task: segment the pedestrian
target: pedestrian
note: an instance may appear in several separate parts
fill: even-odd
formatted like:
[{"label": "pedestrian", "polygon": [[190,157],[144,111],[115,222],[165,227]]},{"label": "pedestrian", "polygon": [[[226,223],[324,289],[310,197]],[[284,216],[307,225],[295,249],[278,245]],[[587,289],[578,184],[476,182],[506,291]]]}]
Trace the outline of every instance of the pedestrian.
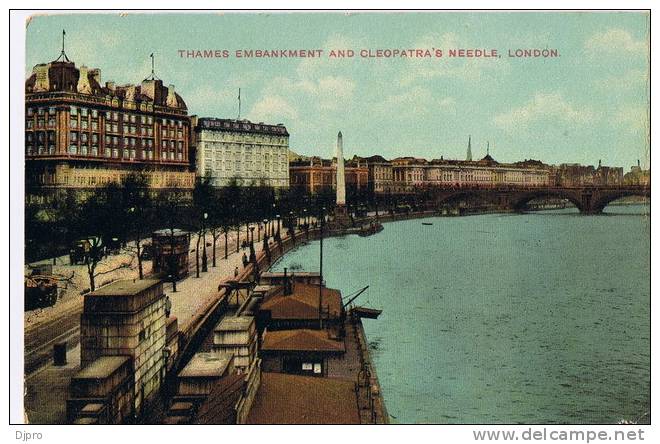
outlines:
[{"label": "pedestrian", "polygon": [[234,276],[237,277],[238,277],[239,273],[239,269],[236,265],[234,272]]},{"label": "pedestrian", "polygon": [[242,262],[244,267],[246,267],[248,264],[249,262],[246,253],[244,252],[242,256]]},{"label": "pedestrian", "polygon": [[166,318],[169,318],[171,311],[172,304],[169,296],[167,295],[166,294],[165,301],[165,312]]}]

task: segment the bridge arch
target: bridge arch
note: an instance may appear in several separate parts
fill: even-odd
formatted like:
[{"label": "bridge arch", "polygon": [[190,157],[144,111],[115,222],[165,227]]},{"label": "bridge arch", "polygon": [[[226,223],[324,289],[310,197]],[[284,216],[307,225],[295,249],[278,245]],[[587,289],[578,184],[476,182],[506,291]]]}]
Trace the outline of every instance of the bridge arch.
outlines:
[{"label": "bridge arch", "polygon": [[565,199],[569,201],[583,214],[585,210],[583,203],[578,196],[567,190],[555,190],[539,189],[541,190],[536,190],[519,194],[518,196],[512,197],[511,208],[517,211],[522,211],[525,207],[527,203],[535,199],[551,197],[556,198]]},{"label": "bridge arch", "polygon": [[592,202],[592,208],[595,213],[601,213],[608,204],[624,197],[634,196],[643,197],[650,197],[650,189],[646,189],[640,188],[641,189],[623,190],[618,190],[610,192],[605,192],[601,193],[599,197]]},{"label": "bridge arch", "polygon": [[438,207],[460,201],[464,199],[478,199],[490,202],[494,201],[500,198],[500,196],[480,189],[455,189],[457,190],[447,191],[436,196],[435,201]]}]

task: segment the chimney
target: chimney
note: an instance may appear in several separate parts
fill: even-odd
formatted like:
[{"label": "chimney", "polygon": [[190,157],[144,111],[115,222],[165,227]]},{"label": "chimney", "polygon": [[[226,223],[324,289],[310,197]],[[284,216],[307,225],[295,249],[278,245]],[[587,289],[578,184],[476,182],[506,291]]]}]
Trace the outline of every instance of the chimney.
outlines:
[{"label": "chimney", "polygon": [[83,65],[79,69],[79,77],[77,85],[77,92],[84,94],[91,94],[91,86],[89,82],[88,75],[89,72],[87,67]]},{"label": "chimney", "polygon": [[178,103],[175,92],[175,87],[171,83],[168,87],[168,91],[167,95],[166,104],[169,107],[175,108],[178,107]]},{"label": "chimney", "polygon": [[89,70],[89,72],[94,80],[99,84],[100,87],[101,83],[101,73],[100,69],[96,68],[95,69]]},{"label": "chimney", "polygon": [[48,91],[50,87],[49,78],[49,64],[40,64],[33,67],[33,74],[36,74],[36,78],[35,83],[33,88],[33,92],[37,92]]},{"label": "chimney", "polygon": [[134,85],[131,85],[127,87],[126,91],[125,100],[129,101],[133,101],[135,100],[135,96],[136,88]]},{"label": "chimney", "polygon": [[148,80],[146,79],[142,81],[141,88],[141,92],[142,94],[147,96],[148,97],[153,101],[155,101],[156,95],[156,80],[152,79],[153,80]]}]

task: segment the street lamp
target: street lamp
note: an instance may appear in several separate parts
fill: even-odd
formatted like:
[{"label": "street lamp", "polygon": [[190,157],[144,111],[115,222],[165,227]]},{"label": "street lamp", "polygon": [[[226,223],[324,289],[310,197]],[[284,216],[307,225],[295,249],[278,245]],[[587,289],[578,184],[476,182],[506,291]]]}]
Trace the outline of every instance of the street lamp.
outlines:
[{"label": "street lamp", "polygon": [[267,219],[263,219],[264,231],[264,240],[267,240],[268,236],[267,227],[268,221]]},{"label": "street lamp", "polygon": [[206,221],[208,217],[208,213],[204,213],[203,216],[202,228],[203,244],[202,266],[202,272],[207,272],[208,270],[208,264],[206,246],[206,240],[205,231]]},{"label": "street lamp", "polygon": [[251,235],[250,242],[250,254],[249,261],[254,264],[256,265],[256,257],[254,245],[254,240],[253,236],[255,227],[252,225],[249,227]]},{"label": "street lamp", "polygon": [[280,234],[280,218],[281,218],[279,214],[276,215],[277,224],[277,228],[276,239],[281,239]]}]

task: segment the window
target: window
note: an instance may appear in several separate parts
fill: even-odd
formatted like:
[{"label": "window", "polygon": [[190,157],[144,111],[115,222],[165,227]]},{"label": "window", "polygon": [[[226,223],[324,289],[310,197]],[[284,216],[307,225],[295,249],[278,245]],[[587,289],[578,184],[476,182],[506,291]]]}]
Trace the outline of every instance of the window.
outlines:
[{"label": "window", "polygon": [[81,127],[83,130],[87,130],[88,128],[88,121],[86,120],[82,120],[81,123]]},{"label": "window", "polygon": [[34,123],[33,120],[27,120],[26,123],[26,127],[27,129],[31,129],[34,127]]},{"label": "window", "polygon": [[110,148],[106,148],[104,152],[105,157],[109,158],[110,156],[111,158],[111,150]]},{"label": "window", "polygon": [[55,147],[54,145],[50,145],[49,148],[49,154],[51,155],[55,154]]},{"label": "window", "polygon": [[73,155],[77,154],[77,146],[75,145],[71,145],[69,148],[69,154],[73,154]]},{"label": "window", "polygon": [[78,138],[78,133],[76,132],[71,132],[70,135],[70,140],[73,142],[77,142]]},{"label": "window", "polygon": [[127,114],[123,114],[123,122],[129,122],[129,115]]},{"label": "window", "polygon": [[167,152],[163,151],[162,152],[162,159],[166,160],[167,158]]},{"label": "window", "polygon": [[86,108],[81,108],[80,111],[81,116],[83,117],[87,117],[88,113],[88,109]]},{"label": "window", "polygon": [[50,115],[54,115],[56,111],[55,108],[56,107],[49,107],[49,110],[48,111]]},{"label": "window", "polygon": [[88,146],[84,145],[82,146],[81,147],[81,154],[83,155],[87,155],[87,147]]},{"label": "window", "polygon": [[92,119],[93,118],[97,118],[98,116],[98,111],[94,109],[91,112]]},{"label": "window", "polygon": [[98,146],[92,146],[91,153],[94,156],[98,156]]},{"label": "window", "polygon": [[34,114],[34,108],[30,107],[28,107],[27,110],[27,116],[33,116]]},{"label": "window", "polygon": [[117,158],[119,157],[119,150],[116,148],[115,147],[112,151],[112,157]]},{"label": "window", "polygon": [[76,120],[70,120],[70,128],[74,129],[78,128],[78,121]]},{"label": "window", "polygon": [[43,116],[45,111],[44,108],[40,108],[42,107],[38,108],[38,114],[39,116]]}]

